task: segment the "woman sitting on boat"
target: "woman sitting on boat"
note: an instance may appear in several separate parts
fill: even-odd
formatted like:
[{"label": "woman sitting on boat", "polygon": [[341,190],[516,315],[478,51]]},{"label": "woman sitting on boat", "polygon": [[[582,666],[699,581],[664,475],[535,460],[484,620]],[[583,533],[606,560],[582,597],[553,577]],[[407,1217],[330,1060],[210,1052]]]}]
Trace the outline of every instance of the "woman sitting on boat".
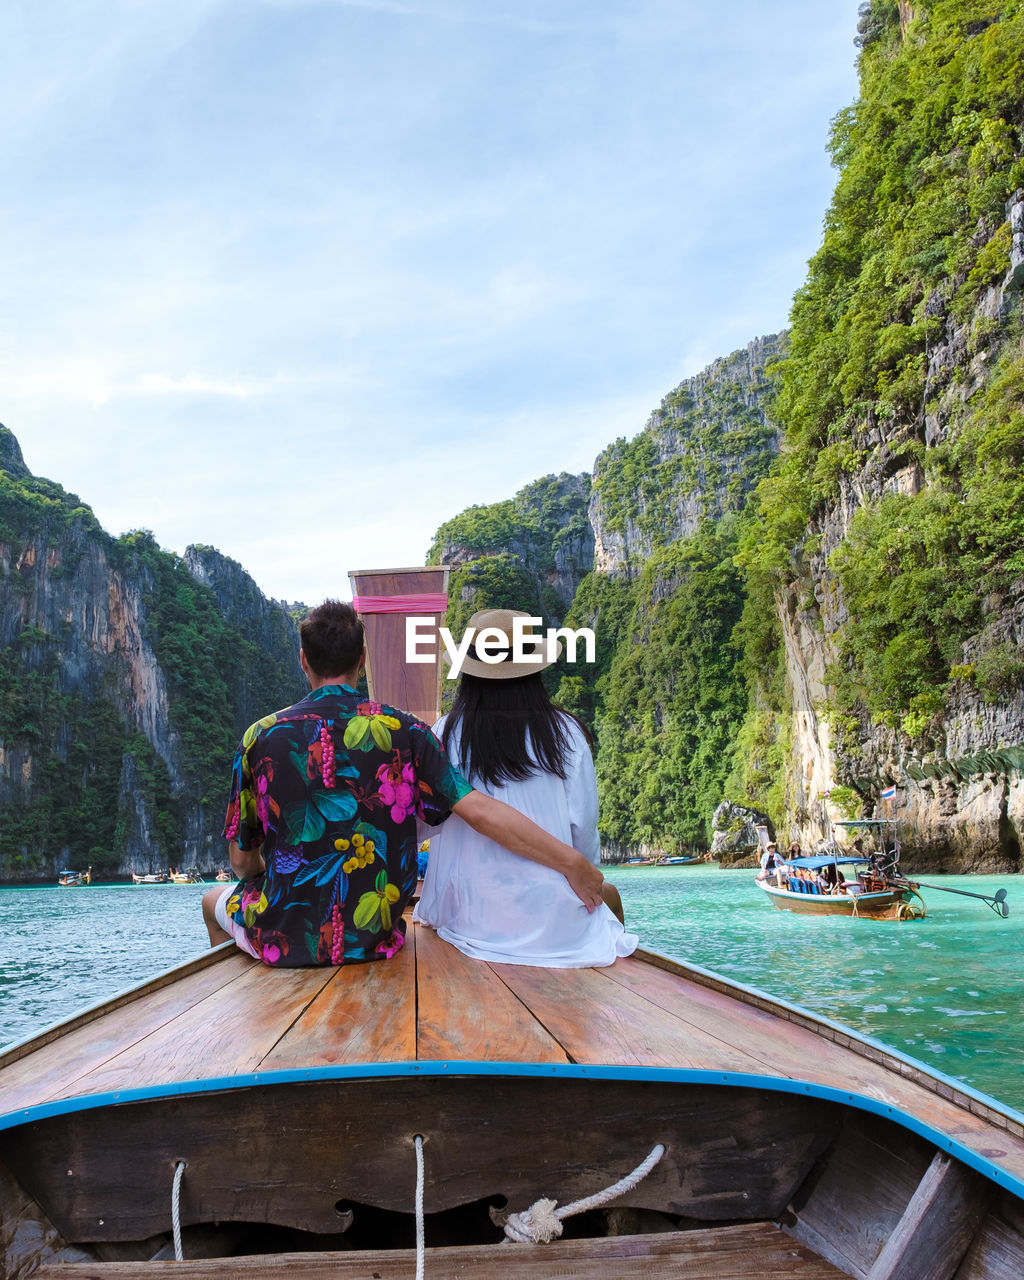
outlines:
[{"label": "woman sitting on boat", "polygon": [[[495,628],[507,637],[507,660],[485,664],[470,648],[452,711],[433,726],[455,767],[480,791],[506,802],[598,865],[600,853],[596,780],[586,732],[575,718],[551,704],[540,674],[559,654],[541,661],[514,661],[512,646],[514,619],[531,615],[507,610],[478,611],[469,621],[477,635],[481,628]],[[604,966],[635,950],[639,938],[623,929],[619,894],[605,882],[605,904],[589,914],[559,875],[540,865],[515,857],[454,815],[431,833],[429,864],[415,917],[471,957],[497,962],[553,967]],[[537,657],[543,657],[542,640],[537,638]]]}]

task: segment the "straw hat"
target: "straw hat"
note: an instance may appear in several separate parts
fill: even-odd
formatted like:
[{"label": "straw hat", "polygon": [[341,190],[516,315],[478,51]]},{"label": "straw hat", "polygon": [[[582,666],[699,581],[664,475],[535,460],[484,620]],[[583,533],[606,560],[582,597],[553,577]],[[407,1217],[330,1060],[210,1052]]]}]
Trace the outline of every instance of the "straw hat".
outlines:
[{"label": "straw hat", "polygon": [[[474,639],[461,666],[461,673],[489,679],[511,679],[538,673],[552,665],[561,657],[563,645],[558,641],[551,657],[546,656],[545,637],[531,627],[524,628],[522,647],[525,654],[537,653],[541,661],[512,661],[514,619],[535,617],[521,610],[491,609],[477,611],[470,619],[468,625],[473,631]],[[504,636],[506,653],[499,661],[485,662],[477,656],[475,642],[485,628]],[[488,652],[500,652],[497,634],[486,638]]]}]

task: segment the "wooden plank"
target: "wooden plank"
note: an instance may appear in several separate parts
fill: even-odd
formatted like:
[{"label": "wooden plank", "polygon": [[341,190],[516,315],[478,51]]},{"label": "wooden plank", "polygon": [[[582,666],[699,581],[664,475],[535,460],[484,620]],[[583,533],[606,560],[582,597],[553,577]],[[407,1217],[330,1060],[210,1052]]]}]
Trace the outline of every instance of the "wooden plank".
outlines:
[{"label": "wooden plank", "polygon": [[1009,1112],[994,1100],[983,1101],[956,1088],[955,1082],[939,1081],[923,1064],[910,1060],[903,1060],[880,1047],[866,1043],[853,1034],[844,1033],[841,1027],[830,1026],[810,1012],[788,1007],[766,994],[740,989],[728,980],[708,971],[699,970],[659,953],[640,950],[635,953],[636,958],[738,1002],[764,1010],[772,1016],[808,1030],[821,1041],[831,1042],[848,1049],[855,1055],[883,1065],[889,1072],[916,1083],[926,1090],[952,1101],[960,1108],[984,1119],[992,1126],[1002,1129],[1024,1141],[1024,1124],[1018,1114]]},{"label": "wooden plank", "polygon": [[[425,1249],[425,1274],[450,1280],[506,1280],[513,1276],[536,1280],[677,1280],[681,1275],[699,1276],[704,1280],[763,1280],[764,1276],[793,1277],[797,1280],[837,1280],[845,1274],[805,1249],[769,1223],[754,1223],[711,1229],[648,1235],[554,1241],[545,1245],[473,1245]],[[404,1280],[416,1273],[414,1250],[377,1250],[346,1253],[276,1254],[210,1261],[187,1259],[179,1263],[100,1263],[45,1267],[35,1273],[35,1280],[139,1280],[165,1276],[182,1280],[236,1280],[272,1276],[287,1280]]]},{"label": "wooden plank", "polygon": [[83,1083],[83,1078],[149,1035],[192,1014],[213,995],[232,984],[253,968],[256,962],[236,949],[214,966],[198,968],[170,984],[156,983],[139,998],[124,1004],[118,1002],[106,1017],[80,1025],[58,1038],[43,1043],[35,1052],[0,1070],[0,1095],[5,1114],[54,1099],[96,1091],[96,1086]]},{"label": "wooden plank", "polygon": [[7,1277],[29,1276],[41,1263],[88,1260],[88,1254],[80,1249],[70,1247],[48,1219],[42,1209],[20,1186],[4,1163],[0,1160],[0,1276]]},{"label": "wooden plank", "polygon": [[0,1071],[50,1042],[67,1035],[74,1030],[107,1015],[111,1011],[138,1000],[163,987],[174,984],[193,973],[219,964],[229,957],[239,954],[233,942],[226,942],[202,953],[198,956],[112,997],[87,1008],[11,1046],[0,1054]]},{"label": "wooden plank", "polygon": [[237,980],[221,988],[190,1010],[190,1015],[165,1024],[80,1079],[73,1088],[57,1090],[55,1099],[81,1093],[135,1089],[165,1083],[252,1073],[335,973],[331,968],[272,968],[255,963],[247,968]]},{"label": "wooden plank", "polygon": [[348,1063],[413,1061],[416,1056],[416,933],[409,927],[406,944],[392,959],[342,967],[334,971],[322,990],[259,1064],[263,1070],[314,1067]]},{"label": "wooden plank", "polygon": [[952,1280],[976,1232],[984,1212],[986,1188],[981,1177],[941,1152],[937,1152],[894,1232],[889,1236],[867,1276],[867,1280]]},{"label": "wooden plank", "polygon": [[1016,1198],[1004,1192],[1000,1196],[983,1222],[956,1276],[956,1280],[1019,1280],[1024,1274],[1024,1205]]},{"label": "wooden plank", "polygon": [[460,1059],[465,1060],[534,1062],[568,1062],[566,1052],[487,964],[467,957],[455,947],[439,938],[432,928],[416,924],[418,1014],[417,1055],[420,1060]]},{"label": "wooden plank", "polygon": [[724,1044],[721,1040],[656,1008],[650,1001],[609,979],[602,969],[546,969],[509,965],[492,965],[496,973],[558,1041],[575,1063],[673,1067],[760,1073],[763,1064],[749,1054]]},{"label": "wooden plank", "polygon": [[847,1112],[840,1135],[828,1155],[825,1167],[814,1171],[792,1201],[796,1219],[790,1229],[794,1237],[853,1276],[864,1277],[877,1258],[886,1240],[895,1232],[905,1210],[927,1170],[935,1149],[930,1143],[879,1117]]},{"label": "wooden plank", "polygon": [[[697,1032],[719,1038],[722,1043],[751,1057],[771,1073],[796,1078],[804,1078],[810,1049],[819,1050],[819,1042],[813,1033],[756,1008],[630,957],[625,957],[601,972],[604,976],[649,1001],[661,1011],[685,1023]],[[829,1041],[820,1043],[821,1051],[830,1062],[851,1063]]]}]

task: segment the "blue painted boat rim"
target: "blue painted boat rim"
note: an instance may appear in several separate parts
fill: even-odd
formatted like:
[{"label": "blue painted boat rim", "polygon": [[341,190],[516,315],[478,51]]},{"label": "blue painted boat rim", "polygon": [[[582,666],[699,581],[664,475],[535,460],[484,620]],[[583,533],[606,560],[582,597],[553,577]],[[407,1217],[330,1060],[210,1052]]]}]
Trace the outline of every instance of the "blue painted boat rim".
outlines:
[{"label": "blue painted boat rim", "polygon": [[829,1030],[844,1040],[855,1042],[871,1050],[873,1059],[879,1054],[896,1061],[1003,1116],[1019,1125],[1024,1126],[1024,1114],[958,1079],[950,1076],[891,1046],[812,1010],[756,988],[725,977],[715,971],[645,948],[642,953],[699,976],[705,985],[722,987],[733,993],[753,997],[759,1006],[766,1004],[796,1016],[802,1025],[805,1020]]},{"label": "blue painted boat rim", "polygon": [[540,1064],[451,1060],[441,1061],[351,1065],[274,1071],[192,1081],[91,1095],[41,1104],[0,1117],[0,1131],[37,1121],[114,1106],[258,1087],[364,1079],[439,1078],[494,1076],[508,1079],[529,1078],[706,1085],[762,1090],[816,1098],[887,1118],[921,1137],[1020,1198],[1024,1199],[1024,1181],[977,1152],[897,1107],[845,1089],[782,1077],[707,1070],[570,1064]]}]

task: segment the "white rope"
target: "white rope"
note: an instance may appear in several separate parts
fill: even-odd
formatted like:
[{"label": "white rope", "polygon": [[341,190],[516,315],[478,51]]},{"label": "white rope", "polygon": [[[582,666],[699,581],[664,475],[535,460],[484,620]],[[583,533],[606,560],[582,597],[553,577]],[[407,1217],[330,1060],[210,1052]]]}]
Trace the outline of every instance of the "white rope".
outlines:
[{"label": "white rope", "polygon": [[415,1140],[417,1174],[415,1206],[416,1224],[416,1280],[424,1280],[425,1255],[424,1204],[424,1174],[423,1139],[422,1135],[416,1134]]},{"label": "white rope", "polygon": [[532,1243],[546,1243],[561,1236],[563,1219],[588,1210],[601,1207],[638,1185],[650,1172],[666,1152],[663,1144],[657,1144],[641,1164],[628,1175],[605,1190],[556,1209],[557,1201],[542,1198],[522,1213],[510,1214],[504,1228],[507,1242]]},{"label": "white rope", "polygon": [[179,1161],[176,1163],[172,1191],[172,1225],[175,1261],[184,1261],[181,1239],[180,1214],[180,1193],[182,1179],[187,1162]]}]

